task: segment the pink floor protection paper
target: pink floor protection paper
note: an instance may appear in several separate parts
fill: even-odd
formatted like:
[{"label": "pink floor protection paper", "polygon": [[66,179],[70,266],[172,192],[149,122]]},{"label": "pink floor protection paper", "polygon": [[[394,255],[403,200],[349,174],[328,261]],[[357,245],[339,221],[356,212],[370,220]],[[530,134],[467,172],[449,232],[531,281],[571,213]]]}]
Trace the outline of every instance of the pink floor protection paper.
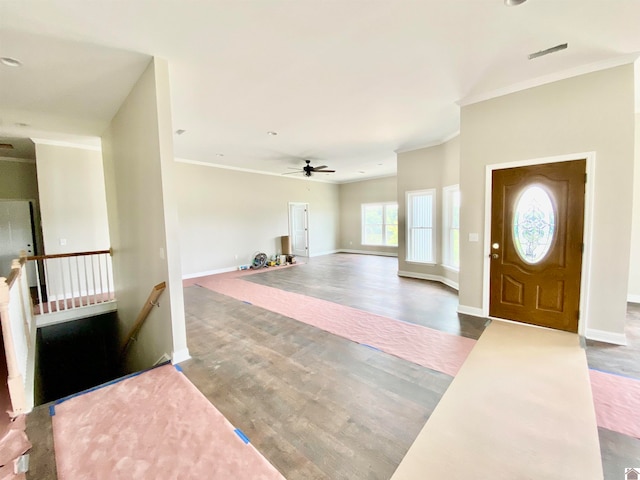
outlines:
[{"label": "pink floor protection paper", "polygon": [[[475,340],[408,323],[319,299],[241,280],[243,276],[257,274],[262,270],[232,272],[186,280],[184,286],[197,285],[305,323],[350,340],[367,345],[419,365],[454,376],[458,371],[475,345]],[[590,375],[598,426],[635,437],[640,439],[640,381],[590,369]]]},{"label": "pink floor protection paper", "polygon": [[52,407],[53,431],[58,478],[62,480],[115,480],[122,479],[153,480],[189,479],[226,480],[241,478],[260,480],[284,480],[283,476],[252,446],[240,431],[235,429],[225,418],[197,389],[187,378],[172,365],[165,365],[118,382],[71,398]]},{"label": "pink floor protection paper", "polygon": [[443,332],[426,327],[401,321],[311,297],[245,281],[235,273],[211,276],[198,279],[197,284],[211,290],[297,320],[358,343],[364,344],[417,364],[454,376],[461,366],[475,344],[475,340]]},{"label": "pink floor protection paper", "polygon": [[640,439],[640,380],[630,378],[594,370],[589,370],[598,426]]}]

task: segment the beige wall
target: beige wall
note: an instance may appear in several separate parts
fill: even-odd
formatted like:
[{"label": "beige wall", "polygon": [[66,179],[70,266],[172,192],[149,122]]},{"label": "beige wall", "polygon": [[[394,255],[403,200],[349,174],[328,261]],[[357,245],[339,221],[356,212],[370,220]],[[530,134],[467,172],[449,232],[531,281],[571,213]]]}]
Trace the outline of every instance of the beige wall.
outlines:
[{"label": "beige wall", "polygon": [[393,176],[350,183],[340,184],[339,188],[340,200],[340,238],[339,245],[341,250],[355,252],[381,253],[387,255],[397,256],[398,247],[370,246],[362,244],[362,220],[361,205],[367,203],[397,202],[397,177]]},{"label": "beige wall", "polygon": [[[483,244],[485,213],[485,170],[486,165],[594,151],[596,155],[594,181],[593,236],[591,243],[590,292],[581,292],[587,296],[587,318],[583,315],[582,325],[586,323],[587,335],[622,339],[625,314],[629,266],[634,149],[634,81],[632,64],[560,81],[464,107],[461,112],[461,158],[460,171],[461,199],[461,263],[459,296],[461,309],[483,309],[483,271],[487,246]],[[480,242],[468,242],[468,234],[479,233]]]},{"label": "beige wall", "polygon": [[[398,262],[400,275],[420,278],[437,279],[455,287],[458,282],[458,272],[442,265],[443,253],[442,249],[443,213],[443,187],[459,184],[460,152],[460,138],[456,137],[442,144],[435,146],[398,154],[397,164],[398,178],[399,232]],[[434,264],[419,264],[406,261],[406,195],[408,191],[435,189],[436,193],[436,255]]]},{"label": "beige wall", "polygon": [[178,207],[182,253],[182,272],[185,277],[236,268],[242,264],[250,264],[256,252],[264,252],[270,256],[281,252],[280,237],[288,234],[288,202],[309,203],[309,250],[311,256],[333,252],[337,249],[339,208],[338,199],[338,185],[224,169],[184,162],[174,162],[175,181],[178,191]]},{"label": "beige wall", "polygon": [[18,161],[10,159],[4,159],[0,158],[0,199],[13,199],[34,200],[38,200],[38,191],[35,161]]},{"label": "beige wall", "polygon": [[636,303],[640,303],[640,113],[636,113],[635,118],[635,146],[634,191],[633,216],[630,265],[630,268],[628,296],[628,300]]},{"label": "beige wall", "polygon": [[161,282],[167,282],[167,289],[159,300],[159,308],[153,308],[136,342],[129,353],[128,366],[131,371],[149,367],[164,354],[171,354],[174,362],[188,357],[180,267],[180,254],[173,174],[173,148],[167,61],[154,58],[126,99],[103,136],[103,152],[111,242],[114,252],[113,260],[116,291],[122,335],[128,331],[144,304],[153,286]]},{"label": "beige wall", "polygon": [[[37,143],[36,150],[39,195],[40,201],[45,254],[52,254],[110,249],[110,244],[102,156],[100,151],[87,149]],[[67,243],[62,246],[61,241]]]}]

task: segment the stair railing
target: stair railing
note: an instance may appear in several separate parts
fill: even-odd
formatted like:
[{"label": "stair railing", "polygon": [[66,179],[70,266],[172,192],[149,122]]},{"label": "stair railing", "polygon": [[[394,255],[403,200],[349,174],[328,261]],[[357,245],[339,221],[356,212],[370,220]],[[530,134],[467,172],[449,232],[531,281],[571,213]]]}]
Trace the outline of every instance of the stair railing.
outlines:
[{"label": "stair railing", "polygon": [[128,351],[133,341],[137,339],[137,336],[149,314],[153,306],[159,306],[157,302],[160,296],[166,287],[166,283],[163,282],[153,287],[146,301],[138,315],[132,327],[122,343],[121,348],[120,360],[124,363]]},{"label": "stair railing", "polygon": [[115,299],[111,257],[111,250],[92,251],[27,257],[27,261],[35,263],[35,313],[40,315],[107,302]]}]

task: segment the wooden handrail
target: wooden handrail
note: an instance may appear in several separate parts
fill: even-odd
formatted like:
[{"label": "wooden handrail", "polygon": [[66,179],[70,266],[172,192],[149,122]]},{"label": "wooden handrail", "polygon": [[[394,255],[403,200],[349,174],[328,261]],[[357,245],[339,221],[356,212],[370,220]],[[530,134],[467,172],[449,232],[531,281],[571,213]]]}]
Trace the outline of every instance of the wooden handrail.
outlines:
[{"label": "wooden handrail", "polygon": [[134,340],[141,329],[153,306],[157,306],[157,301],[160,296],[166,287],[166,283],[162,282],[154,287],[137,317],[133,326],[126,337],[121,349],[121,361],[125,361],[124,360],[133,340]]},{"label": "wooden handrail", "polygon": [[79,252],[60,254],[45,255],[33,256],[26,257],[26,260],[30,261],[35,260],[40,260],[58,258],[85,256],[103,254],[112,254],[112,250],[110,249],[108,250],[104,250],[83,252]]}]

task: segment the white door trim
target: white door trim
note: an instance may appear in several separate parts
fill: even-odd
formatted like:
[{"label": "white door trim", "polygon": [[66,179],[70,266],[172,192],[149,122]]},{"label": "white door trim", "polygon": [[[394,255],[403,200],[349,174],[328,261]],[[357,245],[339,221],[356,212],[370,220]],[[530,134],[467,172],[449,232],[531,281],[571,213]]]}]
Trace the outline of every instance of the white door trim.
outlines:
[{"label": "white door trim", "polygon": [[578,334],[584,338],[590,318],[589,314],[588,301],[590,297],[591,280],[592,245],[593,225],[592,221],[594,204],[596,152],[586,152],[550,157],[537,158],[504,163],[487,165],[485,180],[485,209],[483,259],[483,288],[482,313],[484,317],[489,317],[490,271],[491,215],[492,174],[494,170],[568,161],[586,159],[586,166],[587,180],[585,194],[584,233],[583,237],[584,247],[581,272],[580,315],[578,326]]}]

